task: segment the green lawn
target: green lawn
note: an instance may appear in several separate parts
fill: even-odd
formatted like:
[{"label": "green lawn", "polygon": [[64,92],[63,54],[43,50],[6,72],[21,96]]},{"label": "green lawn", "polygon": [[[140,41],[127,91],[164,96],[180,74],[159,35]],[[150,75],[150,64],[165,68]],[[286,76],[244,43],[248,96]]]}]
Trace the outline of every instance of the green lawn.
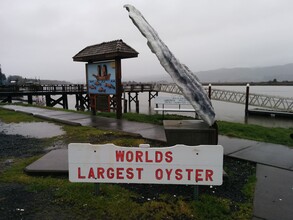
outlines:
[{"label": "green lawn", "polygon": [[[251,219],[253,203],[253,197],[255,182],[255,165],[251,163],[237,160],[229,158],[225,158],[224,163],[225,170],[228,174],[228,178],[224,178],[224,184],[216,188],[211,188],[207,186],[200,187],[200,195],[197,201],[193,200],[193,186],[153,185],[129,184],[99,184],[100,194],[97,196],[94,195],[94,185],[83,183],[70,183],[66,176],[55,177],[53,176],[30,176],[23,172],[24,168],[42,155],[26,158],[12,158],[16,161],[10,166],[0,170],[0,184],[17,184],[26,185],[25,189],[28,193],[33,192],[41,195],[45,195],[42,201],[32,201],[40,204],[45,201],[53,207],[47,207],[48,210],[57,206],[66,213],[71,213],[70,216],[75,216],[76,219]],[[137,146],[141,143],[148,143],[152,145],[153,143],[147,140],[121,132],[105,131],[96,129],[92,127],[72,126],[59,124],[66,132],[66,134],[48,140],[44,142],[46,147],[57,141],[63,141],[64,143],[77,142],[105,143],[110,140],[112,143],[123,146]],[[0,121],[7,123],[14,122],[27,122],[39,120],[30,115],[0,109]],[[128,120],[140,120],[144,122],[148,122],[149,116],[133,114],[127,114]],[[161,118],[154,115],[152,123],[161,123]],[[0,158],[1,164],[9,158]],[[5,197],[0,202],[5,202]],[[50,197],[50,202],[45,200]],[[176,116],[169,116],[174,119]],[[50,215],[46,217],[50,220]],[[241,200],[235,199],[241,197]]]}]

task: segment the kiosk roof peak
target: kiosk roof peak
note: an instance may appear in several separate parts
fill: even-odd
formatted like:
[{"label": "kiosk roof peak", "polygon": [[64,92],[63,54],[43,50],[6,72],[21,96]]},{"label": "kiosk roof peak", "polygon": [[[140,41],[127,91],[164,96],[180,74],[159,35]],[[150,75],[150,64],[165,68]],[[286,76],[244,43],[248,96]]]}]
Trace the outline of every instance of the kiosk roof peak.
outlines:
[{"label": "kiosk roof peak", "polygon": [[106,60],[118,58],[122,59],[125,58],[131,58],[136,57],[138,56],[138,52],[131,47],[125,43],[124,44],[123,40],[119,39],[120,40],[115,40],[85,47],[84,49],[79,52],[73,57],[73,61],[88,62],[90,63],[93,62]]}]

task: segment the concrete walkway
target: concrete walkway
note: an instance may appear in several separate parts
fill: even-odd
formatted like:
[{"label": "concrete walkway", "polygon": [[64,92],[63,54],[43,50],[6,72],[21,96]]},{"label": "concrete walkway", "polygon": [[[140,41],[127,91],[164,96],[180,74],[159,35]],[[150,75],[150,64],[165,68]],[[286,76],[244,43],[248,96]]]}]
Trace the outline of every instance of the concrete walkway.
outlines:
[{"label": "concrete walkway", "polygon": [[[234,138],[230,138],[225,136],[219,136],[219,144],[224,147],[224,155],[257,163],[257,181],[254,200],[254,219],[293,219],[293,149],[286,146]],[[3,108],[34,115],[36,117],[68,124],[86,126],[91,126],[100,129],[123,131],[138,134],[145,138],[155,140],[166,141],[165,133],[163,126],[114,119],[94,116],[76,113],[45,109],[34,107],[28,107],[12,105],[0,106]],[[56,170],[60,172],[68,172],[68,167],[67,154],[66,150],[60,150],[60,152],[52,151],[39,160],[27,167],[27,171],[45,170],[47,169]],[[57,158],[58,163],[52,163],[52,158]]]}]

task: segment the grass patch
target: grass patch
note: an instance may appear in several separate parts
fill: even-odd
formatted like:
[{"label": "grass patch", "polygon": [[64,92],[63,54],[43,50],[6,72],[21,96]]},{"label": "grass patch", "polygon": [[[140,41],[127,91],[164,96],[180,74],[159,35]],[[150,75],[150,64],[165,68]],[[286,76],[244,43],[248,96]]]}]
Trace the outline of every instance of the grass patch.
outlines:
[{"label": "grass patch", "polygon": [[[98,196],[94,195],[94,184],[80,183],[70,183],[66,177],[56,178],[57,177],[27,176],[22,169],[33,161],[38,157],[23,159],[17,159],[12,167],[6,170],[1,174],[0,183],[25,184],[27,190],[31,192],[44,194],[49,193],[47,197],[52,199],[51,205],[55,207],[57,206],[63,209],[70,206],[70,210],[77,219],[251,219],[252,211],[252,200],[249,199],[244,202],[235,202],[228,198],[202,193],[198,201],[194,201],[184,195],[174,197],[173,194],[168,192],[168,186],[164,186],[164,191],[159,191],[159,195],[155,198],[151,197],[148,199],[144,198],[145,194],[145,190],[153,192],[158,185],[152,189],[148,189],[152,185],[145,185],[141,188],[140,192],[132,188],[132,184],[99,184],[100,192]],[[254,182],[252,177],[252,182],[248,181],[241,190],[246,192],[249,197],[253,196]],[[180,188],[185,186],[177,186]],[[46,208],[50,209],[50,205]]]},{"label": "grass patch", "polygon": [[32,116],[32,115],[22,113],[8,110],[3,110],[5,109],[0,108],[0,120],[5,123],[11,123],[28,122],[38,122],[42,121],[42,120]]},{"label": "grass patch", "polygon": [[[289,146],[293,146],[293,140],[290,136],[293,132],[293,128],[270,128],[257,125],[237,123],[232,122],[218,121],[219,134],[237,138],[247,139],[256,141],[272,143],[285,145]],[[161,114],[150,115],[131,113],[127,113],[123,115],[123,119],[140,122],[147,123],[162,125],[164,120],[189,120],[194,118],[184,116],[174,115],[168,114],[163,117]],[[115,113],[97,113],[98,116],[109,117],[116,117]]]},{"label": "grass patch", "polygon": [[240,138],[247,139],[264,142],[279,144],[290,146],[293,146],[293,140],[290,136],[293,132],[293,127],[291,128],[269,128],[257,125],[244,124],[220,121],[218,123],[219,129],[219,133],[223,135],[227,135],[227,136]]},{"label": "grass patch", "polygon": [[[190,119],[194,119],[192,118],[187,116],[183,116],[172,114],[168,114],[164,115],[164,117],[160,114],[148,115],[144,114],[130,113],[124,113],[122,116],[122,118],[126,120],[140,122],[145,123],[149,123],[153,124],[162,125],[163,124],[163,120],[177,120]],[[110,112],[101,112],[97,113],[97,116],[107,117],[114,118],[116,117],[116,113]]]}]

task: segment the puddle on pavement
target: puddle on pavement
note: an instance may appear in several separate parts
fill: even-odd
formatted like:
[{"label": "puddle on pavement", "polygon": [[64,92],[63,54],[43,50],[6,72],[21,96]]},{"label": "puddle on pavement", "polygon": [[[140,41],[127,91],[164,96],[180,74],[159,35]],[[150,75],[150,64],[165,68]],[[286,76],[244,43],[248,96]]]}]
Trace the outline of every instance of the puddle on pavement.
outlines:
[{"label": "puddle on pavement", "polygon": [[65,132],[61,127],[57,125],[52,123],[42,122],[19,123],[12,123],[8,124],[0,122],[0,132],[11,135],[21,135],[26,137],[35,138],[49,138],[65,134]]}]

